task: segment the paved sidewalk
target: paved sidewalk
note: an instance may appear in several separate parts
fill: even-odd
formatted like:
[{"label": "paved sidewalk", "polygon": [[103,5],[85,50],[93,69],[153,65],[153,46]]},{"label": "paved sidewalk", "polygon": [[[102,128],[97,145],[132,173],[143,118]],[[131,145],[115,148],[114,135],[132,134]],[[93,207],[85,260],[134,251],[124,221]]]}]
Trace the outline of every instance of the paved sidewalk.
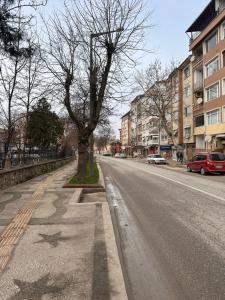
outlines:
[{"label": "paved sidewalk", "polygon": [[109,209],[104,193],[91,199],[91,194],[87,203],[78,203],[81,190],[63,189],[62,186],[68,177],[74,173],[74,162],[52,173],[38,177],[27,182],[0,192],[0,269],[1,273],[0,284],[0,299],[8,300],[41,299],[45,300],[54,299],[81,300],[105,300],[109,299],[126,300],[127,298],[116,246]]}]

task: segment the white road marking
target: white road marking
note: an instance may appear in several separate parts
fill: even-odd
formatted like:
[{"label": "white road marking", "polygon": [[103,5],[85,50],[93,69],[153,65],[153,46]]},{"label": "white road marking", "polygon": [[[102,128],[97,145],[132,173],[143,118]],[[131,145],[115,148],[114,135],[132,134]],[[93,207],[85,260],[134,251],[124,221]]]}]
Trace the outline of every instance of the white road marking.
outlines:
[{"label": "white road marking", "polygon": [[115,186],[114,186],[112,182],[112,178],[110,177],[106,177],[106,185],[108,190],[110,194],[110,199],[111,197],[113,207],[117,207],[119,206],[118,204],[118,200],[123,198],[121,196],[119,192],[120,191],[117,191]]},{"label": "white road marking", "polygon": [[135,165],[136,169],[138,169],[142,171],[146,172],[150,174],[164,179],[180,185],[184,186],[188,188],[204,194],[208,196],[212,197],[221,201],[225,202],[225,198],[221,197],[205,191],[194,187],[190,185],[184,183],[167,177],[159,174],[158,173],[154,173],[148,170],[143,170],[143,169],[136,166]]},{"label": "white road marking", "polygon": [[[134,167],[137,169],[147,173],[164,179],[183,186],[198,192],[206,195],[210,197],[214,198],[223,202],[225,202],[225,198],[221,197],[205,191],[194,187],[190,185],[184,183],[167,177],[159,174],[157,173],[151,172],[150,170],[146,170],[136,165]],[[112,188],[111,186],[111,190],[115,188],[114,187],[111,182]],[[113,160],[115,159],[111,159],[109,160]]]}]

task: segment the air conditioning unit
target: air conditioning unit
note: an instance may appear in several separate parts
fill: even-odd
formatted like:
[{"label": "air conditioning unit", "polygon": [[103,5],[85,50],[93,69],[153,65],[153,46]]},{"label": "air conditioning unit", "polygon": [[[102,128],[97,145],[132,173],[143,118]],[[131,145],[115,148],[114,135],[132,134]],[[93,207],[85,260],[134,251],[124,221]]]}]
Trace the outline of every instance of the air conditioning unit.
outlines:
[{"label": "air conditioning unit", "polygon": [[194,62],[195,58],[194,54],[193,56],[192,54],[190,61],[193,62]]},{"label": "air conditioning unit", "polygon": [[197,98],[197,104],[199,104],[203,103],[203,98]]},{"label": "air conditioning unit", "polygon": [[186,134],[185,137],[187,139],[189,139],[190,138],[190,134]]},{"label": "air conditioning unit", "polygon": [[196,98],[202,98],[203,96],[203,92],[201,91],[196,91],[195,94]]}]

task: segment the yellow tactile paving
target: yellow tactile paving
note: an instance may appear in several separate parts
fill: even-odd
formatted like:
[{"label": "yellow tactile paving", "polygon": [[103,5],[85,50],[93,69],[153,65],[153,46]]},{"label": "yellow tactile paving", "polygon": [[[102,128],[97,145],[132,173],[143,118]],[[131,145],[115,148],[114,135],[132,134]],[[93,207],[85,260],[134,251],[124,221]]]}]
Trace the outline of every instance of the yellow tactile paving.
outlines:
[{"label": "yellow tactile paving", "polygon": [[23,235],[28,223],[32,216],[33,211],[37,206],[39,201],[43,195],[46,189],[56,175],[60,176],[63,171],[61,170],[47,178],[44,182],[41,183],[28,201],[15,217],[13,219],[9,225],[5,229],[0,237],[0,272],[3,272],[6,266],[10,259],[12,253],[16,245],[20,239]]}]

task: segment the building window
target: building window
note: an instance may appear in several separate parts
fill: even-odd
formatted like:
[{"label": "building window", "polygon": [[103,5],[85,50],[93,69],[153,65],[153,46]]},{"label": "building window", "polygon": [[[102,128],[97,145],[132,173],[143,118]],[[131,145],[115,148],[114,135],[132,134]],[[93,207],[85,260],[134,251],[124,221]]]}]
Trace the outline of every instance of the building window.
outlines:
[{"label": "building window", "polygon": [[222,81],[222,92],[224,96],[225,94],[225,78],[223,78]]},{"label": "building window", "polygon": [[222,66],[225,67],[225,49],[222,53]]},{"label": "building window", "polygon": [[195,127],[200,127],[204,126],[204,115],[200,115],[200,116],[195,117]]},{"label": "building window", "polygon": [[219,70],[219,59],[218,57],[206,65],[206,76],[208,77],[212,75]]},{"label": "building window", "polygon": [[192,107],[190,106],[188,106],[184,108],[184,112],[185,116],[186,117],[190,116],[192,113]]},{"label": "building window", "polygon": [[191,127],[187,127],[183,130],[185,130],[185,137],[186,139],[190,138],[191,134]]},{"label": "building window", "polygon": [[225,21],[222,25],[222,36],[221,34],[222,39],[225,39]]},{"label": "building window", "polygon": [[163,135],[162,133],[161,138],[162,142],[163,141],[167,140],[167,135]]},{"label": "building window", "polygon": [[219,83],[217,83],[211,86],[206,89],[207,95],[207,101],[209,101],[219,97]]},{"label": "building window", "polygon": [[184,79],[188,79],[186,78],[190,77],[190,67],[189,66],[185,68],[184,71]]},{"label": "building window", "polygon": [[207,124],[210,125],[216,124],[220,123],[220,111],[221,110],[218,109],[214,110],[210,112],[207,113]]},{"label": "building window", "polygon": [[210,37],[210,38],[206,40],[206,52],[208,52],[214,48],[216,47],[217,43],[217,33],[215,33],[211,36]]},{"label": "building window", "polygon": [[184,91],[185,97],[189,97],[191,94],[191,88],[192,87],[188,86],[184,88]]}]

